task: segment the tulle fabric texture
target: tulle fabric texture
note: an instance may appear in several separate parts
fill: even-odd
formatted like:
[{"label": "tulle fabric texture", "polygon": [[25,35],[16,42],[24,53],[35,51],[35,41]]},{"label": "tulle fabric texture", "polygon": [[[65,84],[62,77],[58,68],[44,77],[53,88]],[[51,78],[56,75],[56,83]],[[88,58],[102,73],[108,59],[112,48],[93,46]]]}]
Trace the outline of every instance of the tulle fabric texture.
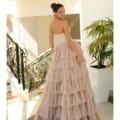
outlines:
[{"label": "tulle fabric texture", "polygon": [[[56,46],[55,50],[52,55],[52,60],[49,66],[49,68],[46,77],[46,81],[44,91],[42,95],[41,102],[39,108],[36,113],[35,120],[100,120],[99,117],[95,101],[94,100],[94,96],[89,79],[88,71],[86,66],[84,56],[82,56],[84,60],[83,64],[78,64],[76,60],[76,55],[71,49],[68,45],[67,43],[63,43],[57,46]],[[82,51],[80,46],[78,43],[74,42],[77,47],[81,53],[82,55]]]}]

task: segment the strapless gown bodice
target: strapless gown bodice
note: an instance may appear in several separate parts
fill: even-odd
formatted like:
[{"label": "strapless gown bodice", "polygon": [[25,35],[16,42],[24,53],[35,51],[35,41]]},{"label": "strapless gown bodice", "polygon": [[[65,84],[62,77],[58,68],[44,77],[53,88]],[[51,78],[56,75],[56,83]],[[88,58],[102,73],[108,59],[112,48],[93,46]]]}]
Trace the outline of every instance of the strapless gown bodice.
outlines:
[{"label": "strapless gown bodice", "polygon": [[54,45],[57,46],[63,43],[67,43],[67,41],[64,33],[60,33],[58,34],[54,34]]}]

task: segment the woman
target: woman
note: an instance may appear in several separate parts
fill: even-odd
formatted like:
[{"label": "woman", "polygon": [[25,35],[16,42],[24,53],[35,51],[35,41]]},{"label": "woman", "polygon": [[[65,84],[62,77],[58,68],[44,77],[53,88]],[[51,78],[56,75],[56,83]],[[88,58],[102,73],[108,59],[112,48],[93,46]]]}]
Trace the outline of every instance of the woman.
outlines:
[{"label": "woman", "polygon": [[78,43],[75,43],[72,39],[69,30],[68,24],[66,20],[64,19],[65,15],[65,10],[63,5],[59,3],[53,3],[52,2],[51,7],[54,13],[54,18],[50,25],[49,30],[49,40],[50,46],[53,51],[52,61],[49,67],[49,69],[46,76],[46,84],[41,101],[40,107],[39,108],[36,114],[35,120],[99,120],[99,116],[97,110],[96,105],[94,101],[93,94],[89,80],[88,73],[85,63],[85,60],[82,54],[82,51]]}]

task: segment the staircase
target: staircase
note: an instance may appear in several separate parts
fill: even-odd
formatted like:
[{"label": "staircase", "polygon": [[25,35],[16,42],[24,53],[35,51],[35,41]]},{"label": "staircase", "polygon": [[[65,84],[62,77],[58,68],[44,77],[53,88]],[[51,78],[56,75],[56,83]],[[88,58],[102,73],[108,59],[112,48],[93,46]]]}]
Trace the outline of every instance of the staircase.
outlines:
[{"label": "staircase", "polygon": [[[51,49],[49,49],[36,58],[30,63],[28,65],[28,59],[27,57],[28,53],[26,49],[21,47],[19,44],[20,43],[15,42],[12,37],[8,34],[7,35],[7,65],[10,69],[16,78],[18,82],[18,84],[22,84],[22,86],[23,90],[28,89],[29,93],[30,92],[39,87],[44,83],[46,74],[49,66],[49,64],[51,61],[51,56],[52,52]],[[10,83],[8,82],[7,84],[9,85]]]},{"label": "staircase", "polygon": [[21,117],[22,120],[26,120],[29,106],[27,105],[30,104],[30,100],[32,97],[32,99],[39,94],[42,93],[42,86],[44,85],[45,79],[46,74],[49,66],[49,64],[51,61],[51,56],[52,52],[51,49],[49,49],[36,58],[30,62],[30,60],[28,60],[28,52],[26,48],[18,42],[9,34],[7,34],[7,69],[6,67],[7,73],[7,84],[6,82],[7,88],[7,98],[8,100],[16,98],[18,99],[19,98],[20,103],[23,105],[22,110]]}]

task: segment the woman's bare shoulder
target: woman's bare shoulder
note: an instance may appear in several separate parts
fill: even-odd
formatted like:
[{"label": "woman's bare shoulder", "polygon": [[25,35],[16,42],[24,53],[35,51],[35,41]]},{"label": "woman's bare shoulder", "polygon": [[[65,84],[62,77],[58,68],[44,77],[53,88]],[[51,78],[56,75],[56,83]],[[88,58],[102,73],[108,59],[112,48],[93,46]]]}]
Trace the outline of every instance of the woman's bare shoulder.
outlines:
[{"label": "woman's bare shoulder", "polygon": [[52,20],[49,25],[50,28],[53,24],[55,22]]}]

